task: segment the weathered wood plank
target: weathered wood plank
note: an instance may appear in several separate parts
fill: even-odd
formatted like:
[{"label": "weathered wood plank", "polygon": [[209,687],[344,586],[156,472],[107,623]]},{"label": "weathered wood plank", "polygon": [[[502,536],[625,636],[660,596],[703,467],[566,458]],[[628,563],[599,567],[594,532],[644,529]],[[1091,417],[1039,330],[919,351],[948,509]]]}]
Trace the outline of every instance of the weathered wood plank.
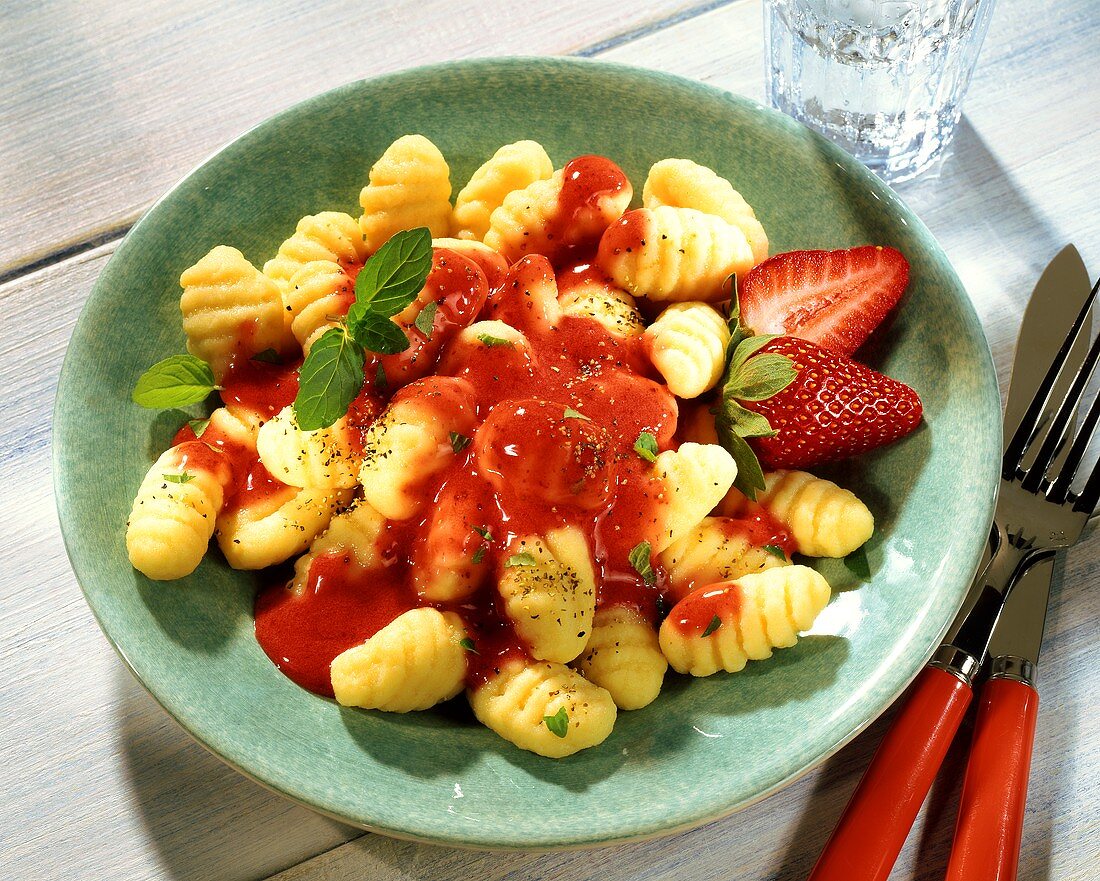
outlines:
[{"label": "weathered wood plank", "polygon": [[590,52],[713,4],[716,0],[654,0],[625,4],[609,0],[522,4],[496,0],[458,7],[443,0],[406,0],[376,5],[339,0],[316,3],[202,0],[184,5],[166,0],[136,4],[49,1],[0,5],[0,33],[5,34],[4,77],[11,86],[0,91],[0,274],[94,239],[115,237],[189,169],[226,142],[279,110],[337,85],[407,67],[472,56]]}]

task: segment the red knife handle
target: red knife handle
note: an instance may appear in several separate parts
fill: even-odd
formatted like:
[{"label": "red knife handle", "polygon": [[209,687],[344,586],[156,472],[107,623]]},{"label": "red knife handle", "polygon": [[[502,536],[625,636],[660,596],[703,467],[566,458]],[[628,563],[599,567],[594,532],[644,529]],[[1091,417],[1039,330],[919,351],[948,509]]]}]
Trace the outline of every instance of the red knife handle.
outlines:
[{"label": "red knife handle", "polygon": [[1038,705],[1038,693],[1031,684],[1013,679],[990,679],[983,687],[959,810],[954,842],[945,881],[1015,881],[1016,877]]},{"label": "red knife handle", "polygon": [[964,679],[937,667],[928,666],[918,676],[907,697],[849,802],[840,820],[810,876],[810,881],[886,881],[972,698],[972,688]]}]

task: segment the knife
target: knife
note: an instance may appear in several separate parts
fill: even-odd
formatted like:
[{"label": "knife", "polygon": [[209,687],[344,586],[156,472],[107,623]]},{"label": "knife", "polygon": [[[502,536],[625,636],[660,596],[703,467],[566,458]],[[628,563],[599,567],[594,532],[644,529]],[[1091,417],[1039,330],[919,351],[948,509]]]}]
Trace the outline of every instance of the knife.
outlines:
[{"label": "knife", "polygon": [[[966,645],[976,639],[986,646],[1001,606],[977,608],[984,581],[977,578],[943,644],[914,683],[844,812],[810,876],[810,881],[886,881],[971,699],[973,680],[984,652],[963,652],[952,645],[965,623],[968,629]],[[1023,417],[1031,394],[1045,377],[1050,353],[1060,347],[1046,343],[1047,334],[1061,342],[1089,293],[1086,274],[1082,294],[1077,286],[1083,269],[1075,249],[1066,249],[1055,258],[1036,286],[1026,320],[1027,334],[1016,352],[1013,388],[1006,410],[1012,422],[1004,436],[1010,439]],[[1049,590],[1050,568],[1044,568],[1046,583],[1040,581],[1040,592]],[[1083,361],[1084,352],[1074,348],[1072,355]],[[1030,329],[1035,324],[1046,326],[1039,330]]]},{"label": "knife", "polygon": [[[1052,558],[1034,566],[1011,592],[1000,615],[989,646],[988,679],[982,689],[947,874],[946,881],[1015,881],[1020,847],[1038,703],[1035,674],[1042,641],[1054,563]],[[1051,352],[1065,336],[1090,289],[1089,275],[1077,250],[1070,244],[1055,257],[1037,284],[1024,316],[1018,340],[1016,360],[1005,415],[1005,438],[1011,438],[1042,379],[1045,370],[1042,357],[1030,357],[1030,353]],[[1069,365],[1078,367],[1086,355],[1088,333],[1070,353]],[[1056,389],[1055,396],[1065,396],[1072,369]]]}]

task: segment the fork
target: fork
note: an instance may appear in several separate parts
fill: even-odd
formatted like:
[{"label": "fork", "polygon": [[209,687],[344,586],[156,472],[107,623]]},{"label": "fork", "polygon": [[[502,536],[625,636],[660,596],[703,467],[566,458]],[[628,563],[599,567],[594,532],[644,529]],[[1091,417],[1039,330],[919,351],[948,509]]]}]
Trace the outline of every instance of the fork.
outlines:
[{"label": "fork", "polygon": [[[1100,335],[1093,342],[1063,397],[1053,393],[1071,352],[1088,323],[1088,317],[1100,287],[1100,281],[1092,289],[1005,450],[1002,459],[998,501],[991,536],[992,556],[975,580],[954,631],[919,674],[907,698],[875,754],[809,877],[809,881],[886,881],[973,696],[974,679],[986,659],[993,632],[1010,591],[1030,567],[1077,542],[1100,498],[1100,462],[1093,468],[1079,493],[1073,490],[1100,417],[1100,395],[1094,398],[1075,436],[1072,431],[1074,418],[1100,357]],[[1019,671],[1026,680],[1031,671]]]}]

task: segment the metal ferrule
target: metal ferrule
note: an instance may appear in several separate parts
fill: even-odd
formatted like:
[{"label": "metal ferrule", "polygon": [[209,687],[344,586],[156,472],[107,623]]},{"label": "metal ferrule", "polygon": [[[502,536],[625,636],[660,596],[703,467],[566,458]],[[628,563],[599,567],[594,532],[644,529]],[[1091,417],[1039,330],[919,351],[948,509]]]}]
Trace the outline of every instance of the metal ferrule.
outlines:
[{"label": "metal ferrule", "polygon": [[989,679],[1005,679],[1017,681],[1035,688],[1035,665],[1028,659],[1012,655],[1003,655],[991,659]]},{"label": "metal ferrule", "polygon": [[942,645],[934,654],[929,664],[954,676],[971,688],[980,666],[979,660],[969,653],[952,645]]}]

